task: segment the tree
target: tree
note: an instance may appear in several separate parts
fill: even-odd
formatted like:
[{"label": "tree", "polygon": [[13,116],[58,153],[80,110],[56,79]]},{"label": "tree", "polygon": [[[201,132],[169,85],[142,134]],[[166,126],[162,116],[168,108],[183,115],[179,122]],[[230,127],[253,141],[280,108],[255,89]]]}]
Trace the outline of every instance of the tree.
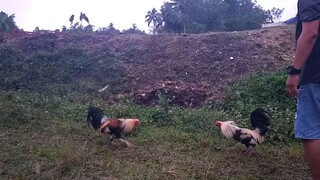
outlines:
[{"label": "tree", "polygon": [[132,27],[126,30],[123,30],[123,33],[136,34],[145,34],[145,32],[141,30],[140,31],[134,22],[132,26]]},{"label": "tree", "polygon": [[[93,25],[89,24],[89,19],[86,15],[86,14],[81,12],[79,18],[80,21],[74,23],[75,15],[73,14],[69,17],[70,27],[71,30],[76,31],[92,32],[93,30]],[[85,20],[88,24],[88,25],[84,27],[82,24],[83,24],[83,20]]]},{"label": "tree", "polygon": [[[271,17],[273,20],[278,18],[282,15],[282,10],[275,8],[268,13],[259,6],[257,5],[256,0],[170,0],[162,5],[158,16],[160,16],[162,20],[162,25],[161,30],[168,33],[172,32],[177,33],[183,32],[188,33],[201,33],[211,31],[237,31],[261,28],[264,23],[268,22]],[[146,16],[146,23],[151,24],[155,14],[155,10],[150,10]]]},{"label": "tree", "polygon": [[61,28],[62,33],[63,32],[66,32],[67,30],[67,28],[64,24]]},{"label": "tree", "polygon": [[84,32],[90,33],[93,32],[94,26],[90,24],[88,24],[88,25],[82,28]]},{"label": "tree", "polygon": [[[161,31],[168,32],[182,33],[180,32],[188,33],[194,33],[205,32],[207,28],[206,25],[207,14],[205,14],[206,9],[204,3],[209,0],[173,0],[164,3],[161,7],[160,11],[157,15],[161,17]],[[146,22],[150,23],[153,16],[155,10],[151,10],[153,11],[149,11],[146,17],[147,18]]]},{"label": "tree", "polygon": [[81,11],[80,15],[79,19],[80,17],[80,27],[82,27],[82,20],[85,20],[89,25],[89,20],[85,13],[82,13]]},{"label": "tree", "polygon": [[36,28],[32,31],[35,32],[41,32],[40,28],[39,27],[38,25],[37,27],[34,27]]},{"label": "tree", "polygon": [[154,8],[150,11],[148,11],[146,16],[145,17],[146,20],[144,21],[148,23],[148,27],[150,27],[151,23],[153,24],[153,30],[152,30],[154,35],[155,34],[156,34],[160,27],[161,29],[163,22],[163,20],[161,14]]},{"label": "tree", "polygon": [[224,3],[224,10],[223,15],[224,13],[226,17],[224,20],[224,27],[225,25],[227,31],[235,31],[248,30],[261,28],[262,24],[266,21],[267,16],[265,15],[265,11],[259,6],[257,6],[255,1],[249,0],[225,0]]},{"label": "tree", "polygon": [[162,4],[160,11],[162,16],[163,22],[163,30],[166,32],[172,33],[170,32],[180,33],[184,30],[184,26],[183,26],[181,18],[183,16],[180,16],[179,10],[176,9],[178,8],[174,8],[174,4],[166,2],[163,6]]},{"label": "tree", "polygon": [[187,0],[170,0],[172,1],[167,3],[171,6],[171,12],[174,18],[173,17],[173,21],[174,21],[179,24],[182,25],[184,34],[186,31],[186,25],[188,22],[188,16],[186,12],[186,8],[188,5]]},{"label": "tree", "polygon": [[275,8],[275,7],[270,10],[267,10],[266,13],[267,18],[267,22],[272,23],[273,23],[279,20],[281,17],[283,13],[284,9]]},{"label": "tree", "polygon": [[1,11],[0,14],[0,31],[4,33],[5,37],[6,35],[6,34],[10,31],[14,29],[15,29],[19,28],[16,26],[15,20],[14,22],[15,15],[13,14],[9,16],[5,12]]},{"label": "tree", "polygon": [[108,34],[106,35],[111,34],[119,34],[120,32],[119,30],[115,28],[113,23],[111,23],[106,27],[100,28],[96,31],[98,35],[99,34]]},{"label": "tree", "polygon": [[[193,16],[194,17],[196,22],[200,22],[202,25],[206,27],[207,28],[203,30],[210,31],[226,31],[225,23],[225,19],[226,15],[224,13],[225,3],[222,1],[224,0],[218,0],[214,1],[210,1],[202,3],[200,7],[196,10],[194,11]],[[198,12],[202,12],[201,15],[202,16],[196,16],[197,11]]]},{"label": "tree", "polygon": [[107,28],[107,32],[110,34],[117,34],[121,32],[115,28],[113,23],[110,23],[108,27]]},{"label": "tree", "polygon": [[72,26],[74,19],[74,14],[72,14],[69,19],[70,25],[71,26]]}]

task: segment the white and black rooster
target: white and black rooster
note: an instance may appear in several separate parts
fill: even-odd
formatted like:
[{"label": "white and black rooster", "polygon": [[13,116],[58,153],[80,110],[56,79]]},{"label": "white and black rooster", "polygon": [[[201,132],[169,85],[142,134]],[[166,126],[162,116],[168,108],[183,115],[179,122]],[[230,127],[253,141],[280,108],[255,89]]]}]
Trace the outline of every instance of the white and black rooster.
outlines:
[{"label": "white and black rooster", "polygon": [[253,128],[253,129],[242,128],[238,126],[237,125],[234,121],[227,121],[223,122],[221,121],[217,121],[215,122],[215,126],[219,127],[221,129],[221,133],[227,138],[230,139],[232,138],[237,141],[240,142],[246,146],[246,150],[242,151],[247,153],[251,156],[255,155],[255,147],[260,144],[264,141],[267,133],[269,132],[270,126],[271,115],[265,110],[261,108],[257,108],[251,113],[250,117],[250,121]]}]

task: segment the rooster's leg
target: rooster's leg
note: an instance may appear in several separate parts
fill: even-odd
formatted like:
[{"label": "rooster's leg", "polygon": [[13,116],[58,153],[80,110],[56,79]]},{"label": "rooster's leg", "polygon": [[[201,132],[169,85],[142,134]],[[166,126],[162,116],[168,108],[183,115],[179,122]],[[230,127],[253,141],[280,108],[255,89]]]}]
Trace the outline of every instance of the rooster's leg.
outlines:
[{"label": "rooster's leg", "polygon": [[246,150],[248,150],[248,154],[250,157],[255,156],[256,152],[255,151],[255,146],[248,146],[250,147]]},{"label": "rooster's leg", "polygon": [[246,149],[242,151],[242,154],[245,154],[250,156],[250,157],[254,156],[256,152],[255,151],[254,149],[255,147],[251,145],[248,145]]},{"label": "rooster's leg", "polygon": [[248,148],[246,148],[246,149],[242,151],[242,154],[248,154]]},{"label": "rooster's leg", "polygon": [[242,154],[246,154],[247,155],[249,151],[250,145],[248,144],[244,144],[246,147],[246,149],[242,151]]},{"label": "rooster's leg", "polygon": [[126,147],[133,147],[133,144],[132,144],[128,141],[124,139],[120,138],[119,140],[123,142],[128,146]]},{"label": "rooster's leg", "polygon": [[111,144],[114,139],[114,137],[112,135],[109,141],[109,145],[111,145]]},{"label": "rooster's leg", "polygon": [[253,149],[255,148],[251,149],[250,153],[249,151],[249,156],[251,157],[256,155],[256,151]]}]

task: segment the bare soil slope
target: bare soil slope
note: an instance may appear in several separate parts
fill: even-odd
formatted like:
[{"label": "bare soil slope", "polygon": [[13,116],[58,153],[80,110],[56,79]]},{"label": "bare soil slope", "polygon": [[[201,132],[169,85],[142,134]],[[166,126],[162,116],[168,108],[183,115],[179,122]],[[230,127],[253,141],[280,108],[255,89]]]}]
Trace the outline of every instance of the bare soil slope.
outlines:
[{"label": "bare soil slope", "polygon": [[273,28],[254,31],[227,33],[215,33],[199,35],[188,35],[174,36],[166,35],[142,37],[135,37],[133,42],[131,38],[132,47],[136,47],[135,52],[133,57],[127,61],[123,61],[130,75],[130,82],[139,88],[134,96],[136,101],[145,104],[153,103],[155,98],[154,94],[158,90],[166,91],[173,99],[176,104],[184,105],[197,106],[207,99],[213,99],[225,97],[224,87],[233,81],[252,73],[280,70],[290,63],[294,54],[294,36],[292,28]]}]

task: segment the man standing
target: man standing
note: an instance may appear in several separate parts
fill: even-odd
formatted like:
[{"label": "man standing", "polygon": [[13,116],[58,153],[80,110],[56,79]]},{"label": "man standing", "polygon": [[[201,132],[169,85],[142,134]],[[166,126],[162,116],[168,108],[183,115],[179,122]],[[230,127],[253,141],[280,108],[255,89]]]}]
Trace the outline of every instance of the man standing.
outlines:
[{"label": "man standing", "polygon": [[292,65],[287,68],[288,76],[286,84],[286,91],[290,96],[298,98],[297,105],[297,117],[295,123],[295,136],[302,140],[307,162],[310,168],[313,180],[320,180],[320,36],[319,32],[320,22],[320,0],[298,0],[297,26],[296,31],[296,40],[297,40],[295,57]]}]

